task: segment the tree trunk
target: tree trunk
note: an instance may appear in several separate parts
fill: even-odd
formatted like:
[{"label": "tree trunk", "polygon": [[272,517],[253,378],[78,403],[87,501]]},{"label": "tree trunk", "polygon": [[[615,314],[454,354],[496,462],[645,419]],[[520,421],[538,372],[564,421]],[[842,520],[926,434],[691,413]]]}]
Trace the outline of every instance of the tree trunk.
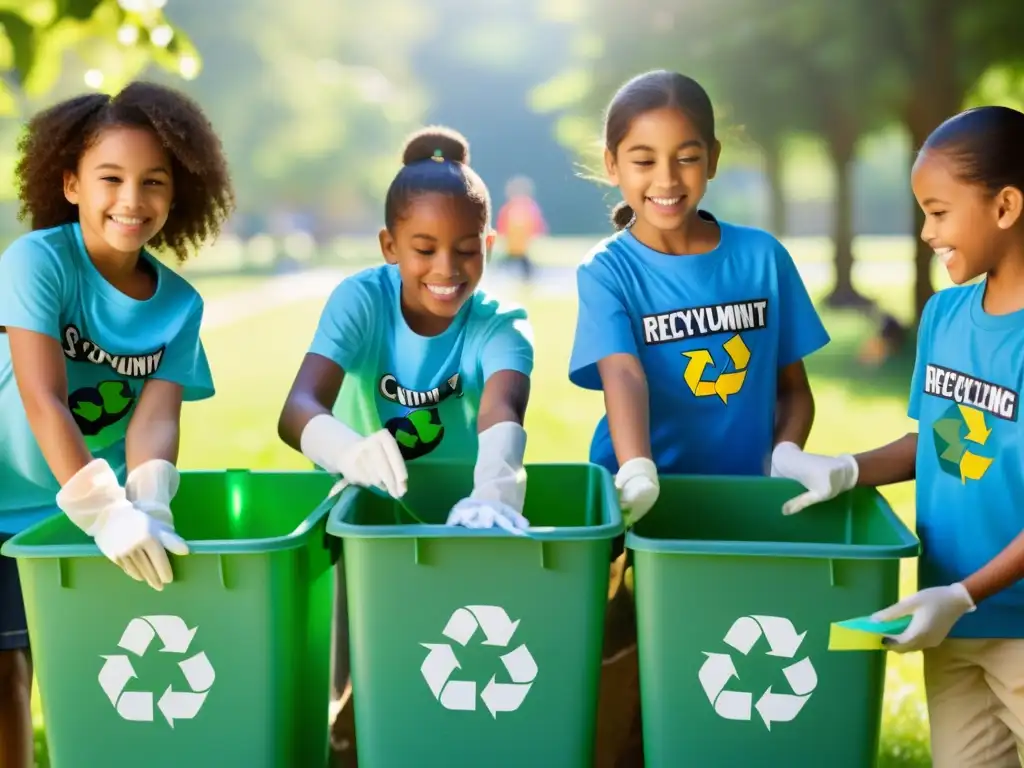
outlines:
[{"label": "tree trunk", "polygon": [[[921,54],[920,68],[907,102],[905,121],[911,140],[911,165],[931,132],[943,121],[960,111],[966,94],[964,89],[958,82],[955,69],[957,57],[952,26],[953,12],[951,0],[936,0],[934,7],[925,17],[926,29],[921,31],[929,41],[928,49]],[[915,200],[914,204],[915,272],[913,294],[916,320],[920,320],[925,304],[934,292],[931,279],[932,249],[919,238],[924,222],[924,216]],[[942,55],[935,55],[933,51],[943,51]]]},{"label": "tree trunk", "polygon": [[774,141],[765,144],[762,148],[765,167],[765,175],[769,190],[769,229],[776,237],[781,238],[786,235],[787,216],[786,203],[783,186],[783,172],[782,153],[780,142]]},{"label": "tree trunk", "polygon": [[856,144],[856,132],[851,130],[849,125],[840,120],[826,137],[834,170],[835,184],[833,227],[835,286],[825,300],[827,306],[844,308],[871,306],[874,302],[856,291],[852,283],[853,253],[853,204],[852,173]]}]

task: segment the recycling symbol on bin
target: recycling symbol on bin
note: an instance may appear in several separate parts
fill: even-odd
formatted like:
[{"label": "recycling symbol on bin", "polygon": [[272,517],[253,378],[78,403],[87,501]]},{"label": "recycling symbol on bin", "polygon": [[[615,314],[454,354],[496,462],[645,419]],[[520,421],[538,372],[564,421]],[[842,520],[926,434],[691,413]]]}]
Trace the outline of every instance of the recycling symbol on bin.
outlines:
[{"label": "recycling symbol on bin", "polygon": [[[451,679],[454,672],[461,667],[451,644],[420,643],[429,653],[421,665],[421,672],[435,698],[447,709],[469,711],[476,710],[476,681]],[[498,712],[514,712],[522,704],[538,673],[537,666],[525,643],[499,657],[512,683],[499,683],[494,674],[480,692],[480,698],[495,720]],[[444,635],[464,648],[479,629],[483,635],[482,644],[486,646],[508,647],[520,620],[511,621],[504,609],[498,606],[475,605],[455,609],[443,631]]]},{"label": "recycling symbol on bin", "polygon": [[[705,653],[706,658],[698,674],[702,686],[717,714],[725,719],[743,721],[752,719],[752,707],[756,709],[769,731],[773,722],[789,722],[795,719],[816,687],[818,681],[816,672],[808,656],[787,666],[782,671],[793,693],[777,692],[770,685],[754,704],[753,693],[726,689],[732,678],[739,676],[731,656],[727,653]],[[763,635],[768,645],[767,655],[787,659],[795,658],[807,631],[798,635],[793,625],[787,618],[768,616],[745,616],[736,620],[724,638],[724,642],[746,656]]]},{"label": "recycling symbol on bin", "polygon": [[[197,716],[215,679],[215,671],[203,651],[177,662],[189,690],[176,690],[170,684],[155,704],[173,729],[175,720],[187,720]],[[99,683],[120,716],[127,721],[150,722],[154,720],[154,693],[146,691],[133,691],[125,690],[129,682],[137,676],[129,656],[124,654],[101,655],[105,662],[99,673]],[[181,617],[171,615],[157,615],[131,619],[117,645],[123,649],[139,657],[144,656],[156,636],[162,644],[161,653],[186,654],[198,628],[189,629]]]}]

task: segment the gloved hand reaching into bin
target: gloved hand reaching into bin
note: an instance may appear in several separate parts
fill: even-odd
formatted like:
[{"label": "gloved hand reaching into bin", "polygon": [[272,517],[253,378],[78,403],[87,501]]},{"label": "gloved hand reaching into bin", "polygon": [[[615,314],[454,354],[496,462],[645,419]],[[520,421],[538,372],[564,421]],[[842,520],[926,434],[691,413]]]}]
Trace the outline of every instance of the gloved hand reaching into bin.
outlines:
[{"label": "gloved hand reaching into bin", "polygon": [[317,414],[305,425],[300,438],[302,453],[315,464],[330,472],[342,475],[344,483],[364,487],[375,487],[397,499],[405,495],[407,488],[407,470],[399,446],[389,431],[385,428],[365,437],[328,414]]},{"label": "gloved hand reaching into bin", "polygon": [[859,466],[853,455],[845,454],[834,457],[805,452],[793,442],[781,442],[774,448],[771,461],[771,476],[797,480],[808,490],[783,504],[783,515],[792,515],[813,504],[829,500],[856,486],[859,475]]},{"label": "gloved hand reaching into bin", "polygon": [[158,591],[174,579],[166,551],[181,555],[188,554],[188,545],[175,533],[169,505],[178,485],[178,472],[167,462],[148,462],[134,469],[127,483],[142,506],[153,511],[153,516],[133,503],[106,460],[95,459],[76,473],[57,494],[56,503],[72,522],[93,538],[102,553],[135,580],[146,582]]},{"label": "gloved hand reaching into bin", "polygon": [[626,527],[634,526],[656,503],[660,493],[660,485],[656,466],[652,460],[644,457],[638,457],[629,460],[622,464],[615,478],[615,485],[619,495],[619,501]]},{"label": "gloved hand reaching into bin", "polygon": [[526,473],[523,465],[526,443],[526,433],[522,426],[514,422],[507,421],[493,425],[479,434],[477,459],[474,471],[474,487],[470,496],[458,502],[449,513],[447,524],[473,528],[500,527],[516,535],[522,535],[530,524],[523,515],[526,487]]}]

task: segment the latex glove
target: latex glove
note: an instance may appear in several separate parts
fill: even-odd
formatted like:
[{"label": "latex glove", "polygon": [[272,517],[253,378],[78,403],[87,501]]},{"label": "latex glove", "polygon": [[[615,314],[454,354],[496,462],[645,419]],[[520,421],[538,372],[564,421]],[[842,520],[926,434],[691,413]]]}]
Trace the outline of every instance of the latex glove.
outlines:
[{"label": "latex glove", "polygon": [[478,434],[478,452],[474,472],[474,487],[470,496],[458,502],[449,513],[447,524],[474,528],[501,527],[515,534],[520,534],[530,526],[523,513],[526,489],[526,473],[523,465],[526,445],[526,433],[522,426],[514,422],[500,422]]},{"label": "latex glove", "polygon": [[792,442],[781,442],[773,451],[771,462],[771,476],[797,480],[808,490],[786,502],[782,509],[783,515],[792,515],[813,504],[828,500],[856,486],[859,474],[859,466],[853,456],[848,454],[833,457],[805,452]]},{"label": "latex glove", "polygon": [[146,582],[157,591],[174,580],[166,550],[181,555],[188,554],[187,545],[167,526],[134,506],[128,499],[109,464],[101,459],[94,459],[67,482],[57,494],[56,503],[74,523],[92,537],[103,554],[133,578]]},{"label": "latex glove", "polygon": [[341,474],[347,483],[364,487],[375,487],[396,498],[401,498],[407,491],[407,470],[397,442],[388,430],[384,429],[364,437],[328,414],[319,414],[308,422],[300,437],[300,447],[303,454],[317,465],[330,472]]},{"label": "latex glove", "polygon": [[527,519],[510,507],[494,502],[485,502],[470,498],[466,498],[457,503],[450,512],[446,524],[450,526],[459,526],[478,529],[498,527],[502,528],[514,535],[525,535],[524,531],[530,527]]},{"label": "latex glove", "polygon": [[874,614],[871,618],[876,621],[889,621],[912,615],[911,623],[902,634],[886,638],[888,649],[902,653],[935,647],[943,641],[956,623],[963,615],[975,611],[976,607],[969,593],[961,582],[953,585],[924,589],[893,605]]},{"label": "latex glove", "polygon": [[179,488],[180,476],[176,467],[166,460],[154,459],[139,465],[128,474],[125,485],[127,499],[137,508],[164,524],[173,531],[174,523],[170,505]]},{"label": "latex glove", "polygon": [[650,511],[656,502],[660,493],[660,485],[656,465],[649,459],[642,457],[636,457],[624,463],[616,474],[615,485],[619,493],[619,501],[623,514],[625,525],[631,527]]}]

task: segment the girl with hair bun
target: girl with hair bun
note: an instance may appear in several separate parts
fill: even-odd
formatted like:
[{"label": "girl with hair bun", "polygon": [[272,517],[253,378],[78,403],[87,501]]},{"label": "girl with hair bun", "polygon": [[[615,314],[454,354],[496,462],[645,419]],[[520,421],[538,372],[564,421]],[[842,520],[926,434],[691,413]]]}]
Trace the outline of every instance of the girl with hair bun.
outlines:
[{"label": "girl with hair bun", "polygon": [[340,475],[345,483],[375,487],[399,499],[407,492],[406,462],[423,458],[475,461],[473,493],[452,508],[447,523],[478,528],[499,526],[518,535],[529,525],[522,514],[525,492],[524,459],[526,436],[523,426],[533,364],[532,334],[524,309],[503,304],[478,288],[495,237],[490,227],[491,203],[487,187],[469,164],[469,145],[460,133],[444,127],[430,127],[412,134],[402,152],[403,165],[387,191],[384,226],[378,235],[385,263],[345,278],[332,293],[282,411],[278,430],[283,440],[323,469]]}]

